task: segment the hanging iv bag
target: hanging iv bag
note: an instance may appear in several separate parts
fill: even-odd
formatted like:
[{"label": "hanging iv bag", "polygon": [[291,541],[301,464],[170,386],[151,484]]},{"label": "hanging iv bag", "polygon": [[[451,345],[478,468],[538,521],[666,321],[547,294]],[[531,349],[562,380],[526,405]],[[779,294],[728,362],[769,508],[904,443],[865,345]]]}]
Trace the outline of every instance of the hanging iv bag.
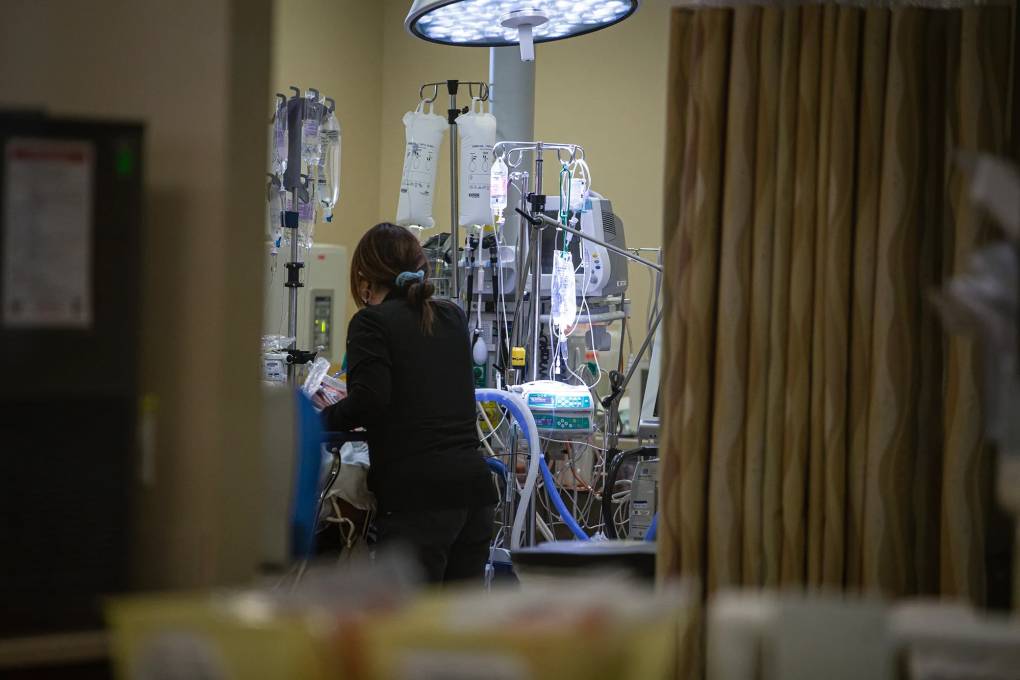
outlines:
[{"label": "hanging iv bag", "polygon": [[432,214],[439,150],[447,124],[445,119],[431,112],[432,106],[426,113],[424,99],[415,111],[406,113],[404,117],[406,143],[396,223],[403,226],[417,226],[428,229],[436,226]]},{"label": "hanging iv bag", "polygon": [[299,235],[299,246],[303,249],[310,249],[313,244],[313,240],[315,223],[315,207],[312,200],[304,201],[299,199],[299,227],[298,231]]},{"label": "hanging iv bag", "polygon": [[279,101],[274,116],[272,130],[272,172],[282,179],[286,171],[289,152],[288,106],[286,98]]},{"label": "hanging iv bag", "polygon": [[321,150],[318,167],[316,192],[323,212],[323,216],[326,222],[332,222],[333,210],[339,198],[341,158],[341,128],[334,111],[330,110],[324,122],[319,131]]},{"label": "hanging iv bag", "polygon": [[569,205],[572,210],[579,213],[590,209],[590,205],[587,201],[588,197],[588,190],[586,181],[583,178],[575,177],[571,179],[570,186]]},{"label": "hanging iv bag", "polygon": [[302,145],[302,160],[307,166],[309,170],[319,164],[320,150],[319,129],[323,106],[318,100],[318,93],[310,89],[306,94],[303,102],[302,115],[301,141]]},{"label": "hanging iv bag", "polygon": [[576,289],[573,260],[569,250],[557,250],[554,254],[551,287],[552,320],[556,327],[561,338],[566,337],[567,329],[574,325],[577,316]]},{"label": "hanging iv bag", "polygon": [[497,121],[491,113],[482,110],[482,101],[474,97],[469,112],[460,115],[456,120],[459,146],[459,222],[460,226],[487,225],[491,223],[493,216],[490,207],[490,171],[492,164],[492,150],[496,140]]},{"label": "hanging iv bag", "polygon": [[[297,230],[289,229],[284,229],[283,244],[290,248],[291,238],[295,231],[298,241],[298,262],[305,262],[307,253],[313,244],[315,221],[315,206],[311,196],[309,196],[307,191],[299,191],[298,203],[296,210],[299,216],[299,225]],[[294,200],[289,194],[284,202],[289,210],[294,210]]]},{"label": "hanging iv bag", "polygon": [[267,184],[267,193],[266,238],[272,243],[271,250],[272,255],[276,255],[282,242],[282,214],[284,209],[286,193],[283,191],[278,177],[273,176]]},{"label": "hanging iv bag", "polygon": [[490,171],[490,203],[489,207],[490,215],[494,216],[498,223],[503,223],[504,219],[503,213],[508,203],[507,197],[509,178],[509,169],[502,157],[498,157],[492,165]]}]

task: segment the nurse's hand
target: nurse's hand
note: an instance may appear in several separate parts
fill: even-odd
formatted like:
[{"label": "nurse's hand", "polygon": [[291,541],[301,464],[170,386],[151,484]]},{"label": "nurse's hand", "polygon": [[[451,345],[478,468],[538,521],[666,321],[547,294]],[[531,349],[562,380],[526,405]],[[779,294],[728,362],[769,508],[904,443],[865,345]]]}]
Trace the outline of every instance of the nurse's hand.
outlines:
[{"label": "nurse's hand", "polygon": [[340,389],[330,386],[323,385],[312,397],[313,404],[320,410],[336,403],[347,397],[346,389]]},{"label": "nurse's hand", "polygon": [[332,404],[323,394],[320,390],[313,395],[311,399],[314,407],[320,411],[326,408]]}]

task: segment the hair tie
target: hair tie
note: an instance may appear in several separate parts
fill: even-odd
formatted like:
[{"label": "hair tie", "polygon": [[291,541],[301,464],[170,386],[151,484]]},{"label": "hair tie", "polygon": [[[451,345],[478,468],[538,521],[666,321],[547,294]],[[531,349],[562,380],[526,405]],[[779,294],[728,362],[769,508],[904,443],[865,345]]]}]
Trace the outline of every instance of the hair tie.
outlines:
[{"label": "hair tie", "polygon": [[415,282],[420,283],[424,281],[425,275],[424,271],[410,272],[406,271],[400,273],[395,280],[396,287],[403,288]]}]

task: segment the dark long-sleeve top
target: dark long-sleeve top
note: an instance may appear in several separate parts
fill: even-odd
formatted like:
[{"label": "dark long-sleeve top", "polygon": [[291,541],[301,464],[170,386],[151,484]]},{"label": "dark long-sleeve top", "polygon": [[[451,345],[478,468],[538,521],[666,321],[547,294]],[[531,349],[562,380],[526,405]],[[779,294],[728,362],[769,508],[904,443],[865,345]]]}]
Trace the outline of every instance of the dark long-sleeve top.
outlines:
[{"label": "dark long-sleeve top", "polygon": [[347,338],[347,397],[322,412],[326,428],[332,431],[347,431],[362,427],[367,431],[370,457],[369,488],[375,493],[380,512],[475,507],[496,503],[497,497],[491,475],[478,449],[470,341],[465,313],[454,304],[440,301],[433,302],[434,320],[431,335],[422,331],[420,313],[397,291],[379,305],[362,308],[350,322]]}]

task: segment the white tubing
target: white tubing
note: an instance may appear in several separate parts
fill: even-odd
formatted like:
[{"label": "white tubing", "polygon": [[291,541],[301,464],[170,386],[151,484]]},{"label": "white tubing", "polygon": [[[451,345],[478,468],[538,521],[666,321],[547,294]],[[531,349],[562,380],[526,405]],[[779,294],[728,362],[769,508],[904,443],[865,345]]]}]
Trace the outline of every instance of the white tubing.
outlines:
[{"label": "white tubing", "polygon": [[523,398],[510,392],[489,388],[478,388],[475,392],[477,402],[495,402],[509,409],[511,413],[523,430],[528,441],[530,458],[528,470],[511,530],[511,550],[517,550],[521,548],[522,536],[528,509],[536,487],[540,469],[541,455],[541,446],[535,421]]},{"label": "white tubing", "polygon": [[[607,312],[591,314],[583,314],[578,317],[579,322],[583,318],[585,324],[621,320],[626,317],[626,312],[622,311],[616,311],[612,312]],[[547,314],[542,314],[539,316],[541,323],[545,324],[549,322],[551,316]]]}]

